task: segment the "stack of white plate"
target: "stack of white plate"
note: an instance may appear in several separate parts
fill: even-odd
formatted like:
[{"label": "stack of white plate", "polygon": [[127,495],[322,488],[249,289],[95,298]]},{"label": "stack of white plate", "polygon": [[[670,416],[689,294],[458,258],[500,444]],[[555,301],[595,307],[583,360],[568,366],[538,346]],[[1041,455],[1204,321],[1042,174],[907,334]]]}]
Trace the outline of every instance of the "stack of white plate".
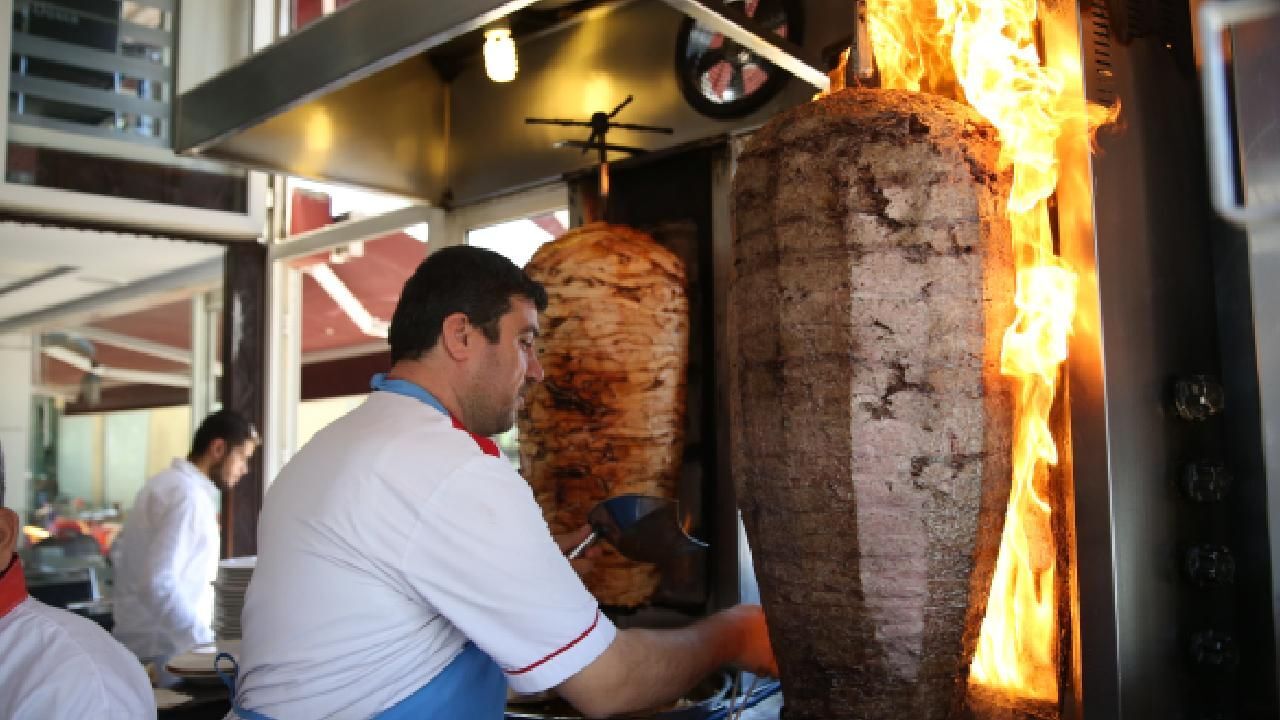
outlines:
[{"label": "stack of white plate", "polygon": [[[186,652],[170,658],[165,668],[168,672],[190,683],[213,685],[221,685],[222,681],[217,673],[216,658],[219,653],[229,653],[234,660],[239,657],[240,645],[238,640],[226,641],[220,640],[216,643],[210,643],[197,646]],[[233,671],[234,663],[224,661],[220,668],[225,672]],[[157,704],[162,699],[157,695]]]},{"label": "stack of white plate", "polygon": [[256,564],[256,556],[250,556],[220,560],[217,578],[214,583],[215,598],[213,629],[218,641],[242,637],[241,624],[241,615],[246,591]]}]

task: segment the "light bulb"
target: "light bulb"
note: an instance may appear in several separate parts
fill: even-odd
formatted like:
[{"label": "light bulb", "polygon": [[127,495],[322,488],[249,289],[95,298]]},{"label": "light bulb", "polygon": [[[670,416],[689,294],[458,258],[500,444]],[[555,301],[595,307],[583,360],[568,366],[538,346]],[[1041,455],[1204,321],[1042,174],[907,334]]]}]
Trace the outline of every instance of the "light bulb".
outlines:
[{"label": "light bulb", "polygon": [[516,50],[509,28],[493,28],[485,32],[486,40],[483,49],[486,73],[491,80],[495,82],[504,83],[513,80],[516,75],[518,67]]}]

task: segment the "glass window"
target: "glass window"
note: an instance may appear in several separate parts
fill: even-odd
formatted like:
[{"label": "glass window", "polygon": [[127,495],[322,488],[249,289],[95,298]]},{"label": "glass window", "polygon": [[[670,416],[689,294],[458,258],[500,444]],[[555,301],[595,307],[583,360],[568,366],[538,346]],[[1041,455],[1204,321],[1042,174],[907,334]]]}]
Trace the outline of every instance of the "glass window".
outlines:
[{"label": "glass window", "polygon": [[[568,230],[568,209],[558,209],[524,218],[496,224],[470,230],[467,234],[467,244],[500,252],[522,268],[527,264],[539,247],[561,236]],[[514,427],[494,438],[504,454],[512,464],[519,468],[519,442],[517,428]]]},{"label": "glass window", "polygon": [[524,218],[470,230],[467,236],[468,244],[496,251],[504,255],[521,267],[525,266],[540,246],[559,237],[566,232],[568,225],[568,209],[560,209]]}]

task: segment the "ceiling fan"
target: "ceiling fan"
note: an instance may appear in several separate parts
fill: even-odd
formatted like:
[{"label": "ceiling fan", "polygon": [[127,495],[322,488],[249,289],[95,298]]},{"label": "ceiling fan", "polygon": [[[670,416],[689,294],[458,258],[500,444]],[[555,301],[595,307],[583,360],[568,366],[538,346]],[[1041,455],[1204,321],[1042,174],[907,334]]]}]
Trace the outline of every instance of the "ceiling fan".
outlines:
[{"label": "ceiling fan", "polygon": [[643,148],[633,146],[616,144],[607,142],[607,135],[610,130],[617,129],[673,135],[673,128],[618,122],[613,120],[635,97],[629,95],[609,112],[598,111],[593,113],[589,120],[575,120],[551,118],[525,118],[525,124],[540,124],[582,127],[589,127],[591,131],[585,141],[573,140],[563,140],[555,143],[554,148],[568,147],[579,148],[583,154],[592,149],[597,152],[599,167],[599,193],[602,198],[607,196],[609,191],[608,155],[610,151],[636,155],[648,152]]}]

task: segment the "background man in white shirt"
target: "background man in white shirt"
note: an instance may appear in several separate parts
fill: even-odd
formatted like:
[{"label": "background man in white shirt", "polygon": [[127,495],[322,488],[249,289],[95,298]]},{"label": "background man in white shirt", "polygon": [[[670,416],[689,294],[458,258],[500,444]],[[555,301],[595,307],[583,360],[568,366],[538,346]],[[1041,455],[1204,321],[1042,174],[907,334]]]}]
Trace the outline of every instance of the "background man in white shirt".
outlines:
[{"label": "background man in white shirt", "polygon": [[0,715],[9,720],[77,720],[84,718],[135,720],[157,716],[153,693],[140,663],[96,624],[72,613],[45,605],[27,594],[22,565],[15,552],[20,527],[16,513],[3,506],[5,493],[4,462],[0,451]]},{"label": "background man in white shirt", "polygon": [[220,548],[217,491],[231,489],[247,471],[249,461],[260,439],[253,425],[239,413],[223,409],[207,417],[196,432],[188,458],[174,460],[171,467],[150,478],[140,490],[111,553],[115,567],[114,636],[145,662],[151,664],[159,686],[172,685],[177,679],[163,670],[168,659],[201,643],[212,642],[212,581],[216,578]]},{"label": "background man in white shirt", "polygon": [[525,388],[543,377],[534,346],[547,293],[505,257],[479,248],[461,246],[441,249],[424,262],[405,285],[389,331],[393,367],[373,380],[374,393],[362,405],[323,430],[289,461],[266,495],[259,527],[259,556],[242,615],[244,631],[235,711],[246,720],[393,717],[501,719],[507,686],[525,694],[553,688],[591,717],[637,710],[674,700],[723,664],[735,664],[759,674],[777,674],[763,613],[757,605],[736,606],[680,630],[617,630],[579,580],[547,526],[530,488],[487,436],[510,429]]}]

